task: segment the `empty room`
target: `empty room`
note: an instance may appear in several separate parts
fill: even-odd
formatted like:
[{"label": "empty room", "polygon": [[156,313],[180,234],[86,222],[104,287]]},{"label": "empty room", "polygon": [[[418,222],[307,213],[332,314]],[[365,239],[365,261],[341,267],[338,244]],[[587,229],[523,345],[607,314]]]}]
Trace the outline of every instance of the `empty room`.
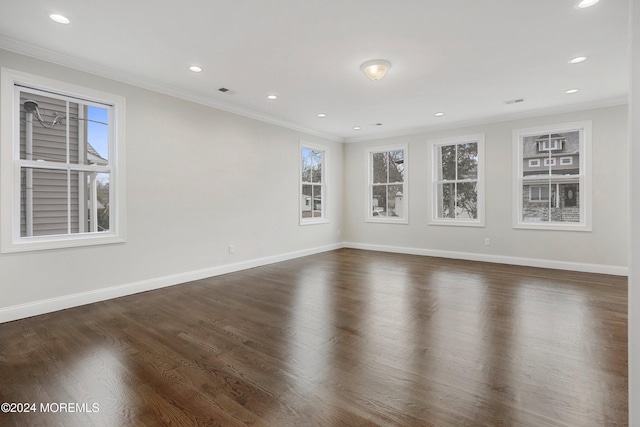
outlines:
[{"label": "empty room", "polygon": [[155,1],[2,0],[0,10],[0,424],[10,426],[192,426],[640,426],[640,338],[640,226],[633,221],[640,213],[640,150],[634,149],[640,139],[640,6],[634,0],[442,1],[325,0]]}]

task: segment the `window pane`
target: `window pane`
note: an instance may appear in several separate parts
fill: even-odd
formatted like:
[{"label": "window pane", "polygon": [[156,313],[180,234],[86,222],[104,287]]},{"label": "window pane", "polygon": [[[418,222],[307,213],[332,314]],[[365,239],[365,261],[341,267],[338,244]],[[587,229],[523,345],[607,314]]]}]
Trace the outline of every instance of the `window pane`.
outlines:
[{"label": "window pane", "polygon": [[373,183],[388,183],[388,153],[384,152],[382,153],[372,153],[372,167]]},{"label": "window pane", "polygon": [[110,227],[109,215],[110,211],[110,175],[107,173],[83,173],[86,175],[87,189],[86,193],[87,207],[87,217],[88,227],[86,231],[93,232],[101,232],[108,231]]},{"label": "window pane", "polygon": [[313,197],[312,201],[313,217],[322,217],[322,185],[313,185]]},{"label": "window pane", "polygon": [[301,209],[302,214],[302,218],[308,218],[312,217],[312,200],[313,196],[312,185],[302,185]]},{"label": "window pane", "polygon": [[374,185],[372,188],[372,216],[387,216],[387,190],[386,185]]},{"label": "window pane", "polygon": [[398,217],[403,217],[404,213],[403,212],[403,185],[389,185],[388,188],[387,198],[388,202],[388,212],[387,216]]},{"label": "window pane", "polygon": [[458,147],[457,161],[458,165],[458,174],[457,179],[461,180],[464,179],[477,179],[478,175],[478,150],[477,143],[467,143],[465,144],[459,144]]},{"label": "window pane", "polygon": [[[69,186],[68,175],[66,171],[23,168],[21,172],[21,237],[68,234],[69,228],[69,209],[68,190]],[[78,217],[76,208],[75,223],[71,225],[77,232],[78,226]],[[78,192],[77,179],[74,191]]]},{"label": "window pane", "polygon": [[108,142],[109,138],[108,126],[109,118],[109,111],[108,109],[91,106],[86,106],[86,132],[87,136],[86,143],[86,164],[108,165],[109,159],[109,146]]},{"label": "window pane", "polygon": [[469,219],[477,219],[477,183],[473,182],[464,182],[456,184],[456,218]]},{"label": "window pane", "polygon": [[560,222],[580,222],[579,183],[571,184],[557,184],[557,207],[552,208],[551,221]]},{"label": "window pane", "polygon": [[404,182],[404,150],[397,150],[395,151],[391,151],[388,156],[389,160],[389,183],[397,183]]},{"label": "window pane", "polygon": [[447,145],[445,146],[441,146],[438,150],[440,158],[440,162],[441,166],[437,172],[438,174],[438,180],[456,180],[456,154],[455,145]]},{"label": "window pane", "polygon": [[311,151],[312,167],[312,182],[317,183],[322,183],[322,169],[323,151]]},{"label": "window pane", "polygon": [[437,195],[437,201],[436,214],[437,218],[455,218],[455,183],[445,183],[443,184],[438,184],[436,189]]},{"label": "window pane", "polygon": [[303,182],[311,182],[311,171],[312,169],[311,150],[306,148],[302,148],[301,153],[301,167],[302,171],[301,176]]}]

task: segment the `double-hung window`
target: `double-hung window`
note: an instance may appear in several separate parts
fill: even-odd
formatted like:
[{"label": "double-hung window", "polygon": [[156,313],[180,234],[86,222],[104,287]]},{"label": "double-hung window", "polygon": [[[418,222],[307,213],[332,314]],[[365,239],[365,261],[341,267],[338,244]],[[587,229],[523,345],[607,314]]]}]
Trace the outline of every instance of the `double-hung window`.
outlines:
[{"label": "double-hung window", "polygon": [[[514,193],[515,204],[513,221],[515,228],[536,228],[587,231],[591,231],[591,175],[590,171],[591,137],[591,121],[519,130],[514,131],[513,143],[515,184]],[[539,164],[534,168],[532,164]]]},{"label": "double-hung window", "polygon": [[372,148],[367,151],[368,179],[367,212],[367,221],[374,222],[401,223],[408,224],[408,190],[407,145],[400,145],[391,147],[377,148]]},{"label": "double-hung window", "polygon": [[301,142],[300,147],[300,225],[322,223],[327,222],[326,213],[326,173],[327,151],[326,147]]},{"label": "double-hung window", "polygon": [[1,157],[1,208],[2,252],[12,252],[120,242],[124,240],[124,98],[117,96],[2,68],[2,132],[0,141]]},{"label": "double-hung window", "polygon": [[473,135],[450,139],[430,141],[430,151],[432,158],[432,207],[431,224],[452,225],[484,226],[484,135]]}]

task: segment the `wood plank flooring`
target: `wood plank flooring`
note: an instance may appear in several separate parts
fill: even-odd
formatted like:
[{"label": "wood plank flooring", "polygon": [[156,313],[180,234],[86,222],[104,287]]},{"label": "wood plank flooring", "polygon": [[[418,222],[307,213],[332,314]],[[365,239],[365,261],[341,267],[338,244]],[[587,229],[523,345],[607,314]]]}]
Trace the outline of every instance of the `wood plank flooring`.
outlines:
[{"label": "wood plank flooring", "polygon": [[344,249],[4,324],[0,324],[0,402],[36,403],[36,413],[0,413],[0,425],[40,426],[192,426],[627,426],[627,282],[620,277]]}]

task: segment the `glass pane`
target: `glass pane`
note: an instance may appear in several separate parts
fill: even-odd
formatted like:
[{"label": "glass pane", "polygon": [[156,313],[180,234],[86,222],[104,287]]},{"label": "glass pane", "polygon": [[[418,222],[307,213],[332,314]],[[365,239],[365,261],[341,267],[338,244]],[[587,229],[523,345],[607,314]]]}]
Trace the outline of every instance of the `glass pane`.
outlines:
[{"label": "glass pane", "polygon": [[312,166],[312,161],[311,150],[307,148],[302,148],[301,153],[301,167],[302,169],[301,178],[303,182],[311,182]]},{"label": "glass pane", "polygon": [[394,217],[403,217],[404,215],[403,208],[404,210],[403,199],[404,195],[403,192],[403,185],[390,185],[386,188],[388,188],[387,198],[388,202],[388,212],[387,216]]},{"label": "glass pane", "polygon": [[301,209],[302,218],[308,218],[312,217],[312,200],[313,196],[312,185],[306,185],[306,184],[302,186]]},{"label": "glass pane", "polygon": [[405,168],[404,163],[404,150],[397,150],[389,152],[389,183],[397,183],[404,182],[404,172]]},{"label": "glass pane", "polygon": [[372,188],[372,216],[376,217],[379,216],[387,216],[387,190],[386,185],[374,185]]},{"label": "glass pane", "polygon": [[[21,92],[20,97],[20,158],[28,160],[39,160],[61,162],[67,162],[67,131],[66,127],[67,119],[67,102],[65,101],[41,95]],[[70,127],[70,148],[73,152],[69,152],[71,161],[77,161],[78,147],[78,122],[76,119]],[[78,109],[78,104],[70,103],[70,114],[77,117]]]},{"label": "glass pane", "polygon": [[373,183],[388,183],[388,153],[384,152],[385,153],[372,153],[372,173]]},{"label": "glass pane", "polygon": [[88,232],[103,232],[110,230],[110,175],[107,173],[99,173],[95,174],[89,173],[85,173],[88,188],[86,193],[87,207]]},{"label": "glass pane", "polygon": [[464,179],[477,179],[478,173],[478,148],[477,143],[458,144],[457,162],[458,164],[458,174],[457,179],[461,180]]},{"label": "glass pane", "polygon": [[311,151],[312,165],[312,182],[317,183],[322,183],[322,171],[323,151]]},{"label": "glass pane", "polygon": [[438,180],[456,180],[456,152],[455,145],[440,146],[438,152],[439,150],[440,167],[438,171]]},{"label": "glass pane", "polygon": [[469,219],[477,219],[477,183],[473,182],[463,182],[457,184],[456,193],[456,218]]},{"label": "glass pane", "polygon": [[322,186],[318,185],[314,185],[313,188],[313,217],[317,218],[322,216]]},{"label": "glass pane", "polygon": [[548,184],[532,185],[524,184],[522,193],[523,203],[522,216],[523,214],[523,221],[536,222],[549,221],[549,200],[550,188]]},{"label": "glass pane", "polygon": [[455,183],[445,183],[443,184],[438,184],[436,189],[437,195],[436,217],[441,219],[444,218],[455,218]]},{"label": "glass pane", "polygon": [[108,141],[109,137],[108,125],[109,119],[109,110],[105,108],[101,108],[92,106],[86,106],[86,132],[87,136],[86,149],[86,159],[85,164],[108,165],[109,157]]},{"label": "glass pane", "polygon": [[[21,173],[21,237],[52,235],[68,234],[69,230],[68,175],[66,171],[22,168]],[[75,218],[76,223],[71,225],[77,230],[77,214]]]}]

